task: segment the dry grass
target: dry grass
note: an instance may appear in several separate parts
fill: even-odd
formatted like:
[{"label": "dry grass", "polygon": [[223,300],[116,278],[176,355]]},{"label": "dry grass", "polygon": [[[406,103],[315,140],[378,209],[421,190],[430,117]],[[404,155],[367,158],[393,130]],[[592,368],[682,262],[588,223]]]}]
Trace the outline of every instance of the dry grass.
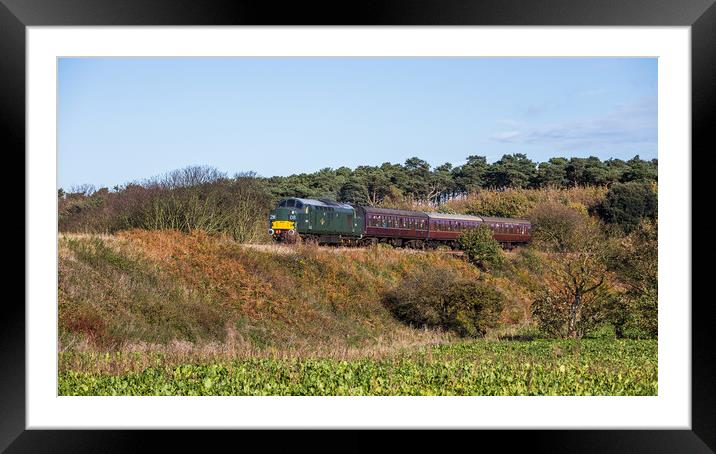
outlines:
[{"label": "dry grass", "polygon": [[402,353],[410,353],[423,346],[448,344],[455,339],[449,334],[434,330],[421,329],[418,337],[412,328],[400,327],[394,331],[374,338],[372,344],[356,347],[323,343],[299,342],[289,346],[261,348],[247,341],[238,332],[228,336],[225,342],[196,343],[183,340],[173,340],[164,344],[140,342],[128,343],[116,349],[105,351],[85,342],[62,350],[59,355],[59,373],[68,371],[109,374],[116,375],[132,372],[139,372],[149,367],[160,365],[170,367],[185,364],[214,364],[254,358],[284,359],[282,360],[315,358],[340,360],[369,359],[379,360]]},{"label": "dry grass", "polygon": [[383,247],[361,248],[335,248],[306,245],[290,246],[242,245],[224,237],[197,232],[185,234],[174,231],[153,231],[135,230],[113,235],[62,234],[59,239],[59,299],[60,349],[65,352],[140,351],[147,346],[170,356],[225,357],[265,354],[273,348],[288,355],[375,355],[398,348],[442,342],[446,337],[441,333],[412,329],[396,321],[382,304],[382,295],[397,283],[420,270],[436,267],[451,269],[460,275],[478,277],[478,271],[462,260],[438,252],[418,253]]}]

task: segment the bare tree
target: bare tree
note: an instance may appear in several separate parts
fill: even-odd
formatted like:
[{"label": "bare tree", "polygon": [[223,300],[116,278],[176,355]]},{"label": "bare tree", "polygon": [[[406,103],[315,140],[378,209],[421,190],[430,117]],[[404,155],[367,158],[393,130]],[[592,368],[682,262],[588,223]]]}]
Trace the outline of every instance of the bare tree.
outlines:
[{"label": "bare tree", "polygon": [[89,197],[96,192],[96,187],[91,184],[83,184],[81,185],[71,186],[69,194],[81,195]]},{"label": "bare tree", "polygon": [[538,207],[533,214],[535,244],[548,252],[543,257],[543,271],[540,282],[534,291],[533,312],[544,330],[560,337],[578,338],[607,317],[615,297],[606,263],[608,243],[597,222],[567,207],[561,208],[552,203],[550,212],[546,207]]},{"label": "bare tree", "polygon": [[169,172],[159,179],[160,186],[166,189],[172,189],[176,188],[198,186],[203,184],[210,183],[226,178],[226,174],[213,167],[207,166],[190,166]]}]

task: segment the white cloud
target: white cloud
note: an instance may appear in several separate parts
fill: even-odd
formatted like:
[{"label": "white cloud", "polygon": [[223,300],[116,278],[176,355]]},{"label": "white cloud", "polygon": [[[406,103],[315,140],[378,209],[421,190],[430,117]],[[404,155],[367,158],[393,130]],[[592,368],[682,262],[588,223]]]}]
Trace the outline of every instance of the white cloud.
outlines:
[{"label": "white cloud", "polygon": [[657,104],[655,98],[648,98],[635,103],[619,106],[610,113],[600,117],[550,124],[528,126],[518,129],[512,129],[495,133],[490,138],[494,141],[506,143],[541,144],[547,144],[567,148],[598,148],[606,145],[625,144],[656,144],[657,138]]}]

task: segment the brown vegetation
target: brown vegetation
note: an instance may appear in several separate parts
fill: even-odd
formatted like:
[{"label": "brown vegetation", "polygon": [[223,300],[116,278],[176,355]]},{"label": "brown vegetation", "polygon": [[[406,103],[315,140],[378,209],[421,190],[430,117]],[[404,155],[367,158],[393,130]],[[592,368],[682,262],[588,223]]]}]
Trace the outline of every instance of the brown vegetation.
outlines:
[{"label": "brown vegetation", "polygon": [[223,236],[212,236],[202,232],[152,231],[134,230],[110,236],[68,234],[60,237],[59,301],[61,349],[86,348],[120,349],[143,343],[168,345],[175,341],[191,342],[197,346],[227,342],[228,333],[234,333],[237,345],[250,345],[249,350],[276,347],[304,350],[309,344],[315,351],[373,346],[400,340],[399,344],[433,342],[448,336],[435,331],[413,330],[394,319],[381,303],[382,294],[406,277],[422,270],[441,267],[466,276],[477,276],[478,271],[460,259],[438,253],[413,253],[382,247],[334,250],[312,246],[296,246],[289,252],[285,248],[247,247]]}]

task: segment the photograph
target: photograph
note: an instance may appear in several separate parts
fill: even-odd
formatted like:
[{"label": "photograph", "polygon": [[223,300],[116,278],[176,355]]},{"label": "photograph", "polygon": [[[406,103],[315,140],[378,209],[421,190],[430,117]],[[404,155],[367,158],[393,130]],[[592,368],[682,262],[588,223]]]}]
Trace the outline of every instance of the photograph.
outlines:
[{"label": "photograph", "polygon": [[716,0],[645,2],[466,0],[360,3],[344,9],[318,3],[276,5],[253,1],[87,0],[0,0],[1,89],[5,158],[18,157],[24,178],[24,209],[8,210],[24,231],[24,303],[5,305],[1,346],[0,453],[123,452],[154,443],[186,449],[191,439],[210,447],[270,435],[273,444],[295,450],[297,436],[358,436],[396,432],[404,449],[426,448],[424,432],[444,447],[462,433],[512,450],[555,453],[660,452],[714,452],[716,399],[709,299],[698,294],[705,268],[694,261],[710,242],[693,214],[706,212],[698,202],[699,158],[714,148],[711,116],[716,99]]},{"label": "photograph", "polygon": [[56,60],[57,258],[57,396],[659,396],[658,254],[659,64],[658,57],[272,56],[201,57],[58,56]]}]

